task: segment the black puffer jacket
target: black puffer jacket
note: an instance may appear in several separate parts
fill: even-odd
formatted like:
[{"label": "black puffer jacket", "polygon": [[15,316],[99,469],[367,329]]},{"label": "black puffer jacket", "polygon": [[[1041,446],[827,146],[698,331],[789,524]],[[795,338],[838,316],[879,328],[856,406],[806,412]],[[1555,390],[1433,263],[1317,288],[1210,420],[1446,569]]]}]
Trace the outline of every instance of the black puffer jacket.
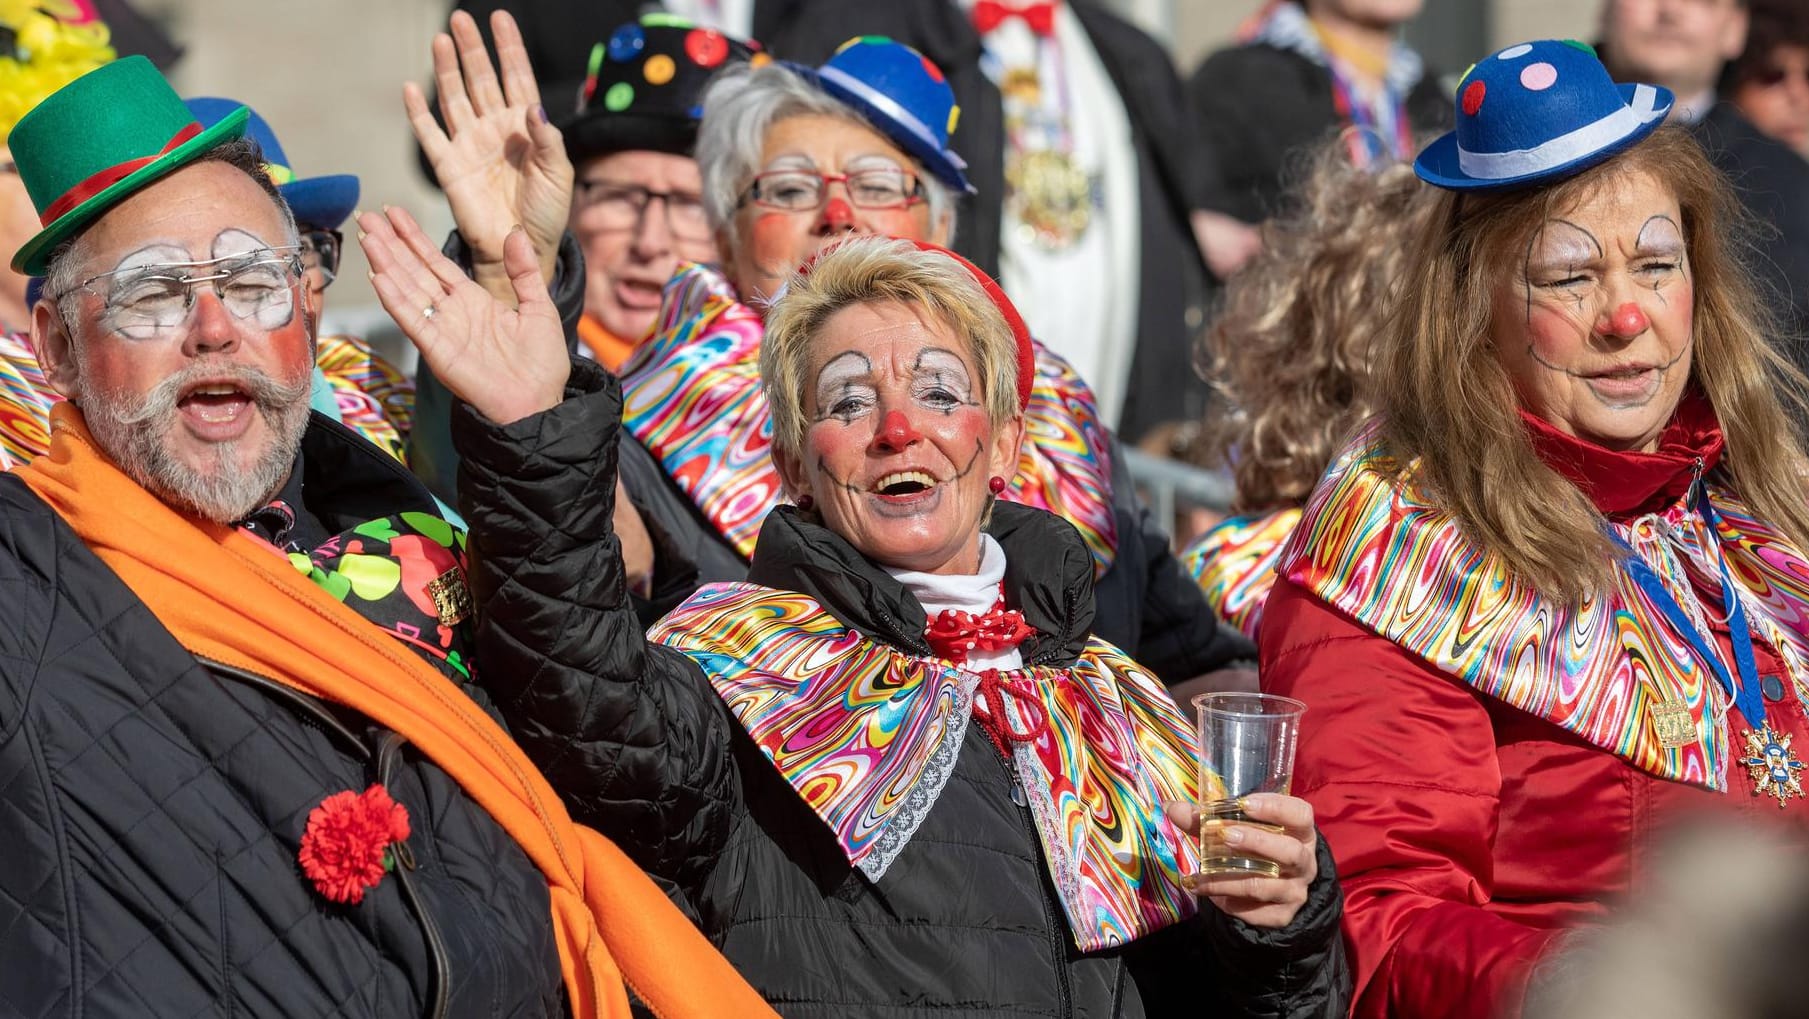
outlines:
[{"label": "black puffer jacket", "polygon": [[[611,520],[615,442],[596,443],[619,426],[618,384],[592,365],[577,365],[569,397],[559,408],[502,428],[461,407],[454,416],[454,438],[464,458],[460,486],[478,564],[474,577],[487,685],[524,745],[582,820],[606,832],[654,874],[675,884],[705,931],[759,991],[787,1016],[1122,1016],[1163,1015],[1340,1016],[1349,990],[1338,931],[1340,898],[1329,852],[1319,854],[1322,873],[1296,923],[1282,932],[1251,929],[1208,907],[1195,919],[1118,950],[1082,955],[1075,949],[1048,877],[1028,810],[1013,803],[1008,766],[977,727],[970,727],[952,777],[911,841],[877,884],[853,870],[825,827],[752,744],[693,661],[668,647],[647,644],[626,601]],[[783,508],[768,518],[748,580],[815,596],[847,625],[922,654],[923,611],[909,592],[830,532]],[[1040,633],[1023,647],[1027,661],[1060,666],[1073,660],[1087,637],[1092,611],[1090,560],[1074,529],[1048,513],[1001,504],[991,530],[1006,552],[1008,593]]]},{"label": "black puffer jacket", "polygon": [[[392,733],[270,680],[198,660],[18,477],[0,474],[0,875],[0,1016],[548,1016],[566,1013],[544,877],[503,830],[445,774]],[[399,867],[353,907],[321,899],[301,873],[296,856],[309,812],[327,796],[381,781],[409,811],[414,870]],[[381,511],[433,510],[425,490],[376,448],[316,414],[305,441],[309,507],[331,530],[347,525],[348,502],[406,493]]]}]

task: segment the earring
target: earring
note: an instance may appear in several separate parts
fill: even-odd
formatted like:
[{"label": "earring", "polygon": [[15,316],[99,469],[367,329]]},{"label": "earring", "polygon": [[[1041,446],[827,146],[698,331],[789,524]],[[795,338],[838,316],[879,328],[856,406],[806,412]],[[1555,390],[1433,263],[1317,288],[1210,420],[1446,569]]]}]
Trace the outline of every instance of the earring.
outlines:
[{"label": "earring", "polygon": [[992,476],[989,481],[989,488],[992,494],[997,496],[1003,493],[1007,486],[1007,482],[1005,478],[998,476]]},{"label": "earring", "polygon": [[814,498],[808,494],[802,494],[796,498],[795,503],[798,510],[808,513],[814,509]]}]

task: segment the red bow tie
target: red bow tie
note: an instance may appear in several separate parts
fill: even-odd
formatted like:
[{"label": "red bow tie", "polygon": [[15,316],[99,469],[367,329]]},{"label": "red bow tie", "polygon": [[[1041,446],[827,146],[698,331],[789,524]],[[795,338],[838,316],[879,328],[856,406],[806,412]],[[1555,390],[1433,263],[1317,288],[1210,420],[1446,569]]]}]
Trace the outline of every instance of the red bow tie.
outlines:
[{"label": "red bow tie", "polygon": [[1021,19],[1038,36],[1047,37],[1053,35],[1056,4],[1053,0],[1016,6],[994,0],[978,0],[972,11],[973,24],[981,35],[989,34],[1009,18],[1015,17]]},{"label": "red bow tie", "polygon": [[955,663],[964,663],[971,652],[992,652],[1016,647],[1036,632],[1017,610],[1006,609],[1002,595],[991,611],[978,615],[951,609],[940,612],[926,629],[925,638],[937,656]]}]

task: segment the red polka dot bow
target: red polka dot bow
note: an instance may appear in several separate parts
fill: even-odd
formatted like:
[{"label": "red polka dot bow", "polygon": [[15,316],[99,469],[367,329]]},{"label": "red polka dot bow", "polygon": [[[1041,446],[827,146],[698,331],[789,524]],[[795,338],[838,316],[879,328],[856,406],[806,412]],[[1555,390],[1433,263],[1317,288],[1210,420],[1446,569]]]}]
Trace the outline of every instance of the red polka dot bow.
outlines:
[{"label": "red polka dot bow", "polygon": [[978,0],[973,9],[972,16],[975,27],[981,35],[989,34],[1007,20],[1014,17],[1021,19],[1037,36],[1048,37],[1054,33],[1055,4],[1052,0],[1018,6],[990,0]]},{"label": "red polka dot bow", "polygon": [[1002,592],[991,611],[978,615],[953,609],[942,611],[927,627],[925,637],[937,656],[958,664],[964,663],[971,652],[993,652],[1016,647],[1036,632],[1027,624],[1019,611],[1006,608]]}]

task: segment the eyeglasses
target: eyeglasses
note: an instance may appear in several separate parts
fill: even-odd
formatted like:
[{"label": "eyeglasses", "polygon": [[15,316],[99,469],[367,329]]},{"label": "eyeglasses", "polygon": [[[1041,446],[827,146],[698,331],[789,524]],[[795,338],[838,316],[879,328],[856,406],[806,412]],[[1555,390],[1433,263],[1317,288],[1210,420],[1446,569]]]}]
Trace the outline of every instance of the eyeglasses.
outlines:
[{"label": "eyeglasses", "polygon": [[674,238],[689,241],[709,241],[712,235],[701,196],[694,193],[678,191],[657,191],[638,185],[606,180],[580,180],[576,186],[579,209],[591,212],[598,228],[614,230],[630,230],[639,228],[650,203],[657,199],[663,203],[667,228]]},{"label": "eyeglasses", "polygon": [[829,182],[842,182],[853,205],[860,208],[880,210],[908,207],[922,200],[921,183],[913,173],[897,168],[869,168],[843,175],[825,174],[807,170],[774,170],[758,174],[742,197],[741,205],[751,201],[762,207],[794,212],[816,211],[825,205]]},{"label": "eyeglasses", "polygon": [[[266,331],[282,326],[292,318],[295,302],[294,284],[302,278],[303,269],[299,246],[285,246],[205,261],[141,266],[94,275],[52,299],[58,303],[80,291],[97,295],[104,301],[103,320],[109,329],[132,339],[150,339],[183,325],[192,313],[197,286],[209,283],[223,305],[235,318],[251,321]],[[104,291],[94,288],[105,280]]]},{"label": "eyeglasses", "polygon": [[317,229],[307,231],[301,234],[300,254],[304,270],[320,270],[324,281],[322,286],[329,285],[335,280],[340,263],[343,246],[343,233],[338,230]]}]

